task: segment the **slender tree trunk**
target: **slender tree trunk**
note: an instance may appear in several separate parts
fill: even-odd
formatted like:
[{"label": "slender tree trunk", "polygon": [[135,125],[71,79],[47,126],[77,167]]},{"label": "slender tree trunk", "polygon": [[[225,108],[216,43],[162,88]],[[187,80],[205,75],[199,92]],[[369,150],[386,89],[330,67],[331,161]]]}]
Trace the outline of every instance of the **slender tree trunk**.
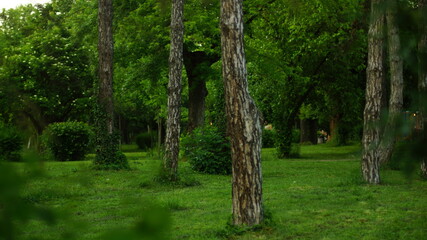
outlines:
[{"label": "slender tree trunk", "polygon": [[378,149],[380,140],[381,132],[380,120],[381,114],[381,101],[383,93],[384,70],[383,67],[383,35],[384,15],[379,4],[383,1],[379,0],[371,0],[371,12],[368,36],[368,52],[367,75],[366,98],[364,113],[364,126],[362,143],[363,143],[362,169],[362,173],[365,181],[372,184],[380,184],[380,158]]},{"label": "slender tree trunk", "polygon": [[[422,128],[423,134],[424,139],[427,138],[427,103],[425,102],[427,99],[427,23],[426,25],[427,17],[427,0],[419,0],[419,11],[420,17],[419,30],[418,53],[418,86],[420,95],[419,106],[419,110],[421,114]],[[423,177],[427,178],[427,157],[422,155],[421,164],[421,172]]]},{"label": "slender tree trunk", "polygon": [[179,148],[180,126],[181,110],[180,112],[181,102],[181,84],[183,60],[183,44],[184,26],[183,22],[184,0],[173,0],[172,4],[171,23],[171,41],[169,61],[169,73],[168,96],[168,111],[167,126],[165,144],[165,153],[163,166],[168,179],[171,181],[178,181],[178,176],[177,172],[178,164]]},{"label": "slender tree trunk", "polygon": [[338,133],[339,135],[338,130],[339,117],[340,116],[336,115],[332,117],[331,118],[329,122],[329,133],[328,142],[336,142],[337,137]]},{"label": "slender tree trunk", "polygon": [[390,75],[391,89],[389,103],[388,120],[387,118],[386,129],[381,140],[380,151],[380,163],[383,164],[389,161],[391,158],[396,139],[396,126],[402,110],[403,102],[403,62],[401,56],[399,31],[396,20],[397,8],[397,0],[389,0],[389,7],[387,10],[386,18],[387,22],[388,46],[390,67]]},{"label": "slender tree trunk", "polygon": [[124,154],[119,151],[119,146],[120,136],[116,134],[115,129],[113,95],[113,31],[112,27],[113,13],[113,7],[112,0],[98,0],[98,43],[99,67],[98,72],[99,76],[98,101],[94,114],[94,118],[96,127],[96,156],[94,162],[96,168],[103,169],[122,169],[129,168],[127,160]]},{"label": "slender tree trunk", "polygon": [[105,113],[105,123],[109,134],[113,134],[114,124],[114,117],[113,94],[113,32],[112,27],[113,9],[112,0],[99,0],[98,5],[98,41],[99,63],[99,81],[98,102],[102,111]]},{"label": "slender tree trunk", "polygon": [[233,224],[238,225],[246,225],[250,226],[261,223],[263,219],[262,192],[261,158],[260,154],[261,148],[261,133],[260,114],[257,109],[253,100],[249,94],[248,88],[245,56],[243,38],[243,19],[242,0],[221,0],[221,35],[222,57],[222,71],[224,83],[227,121],[228,132],[231,140],[233,181],[232,186],[233,218]]}]

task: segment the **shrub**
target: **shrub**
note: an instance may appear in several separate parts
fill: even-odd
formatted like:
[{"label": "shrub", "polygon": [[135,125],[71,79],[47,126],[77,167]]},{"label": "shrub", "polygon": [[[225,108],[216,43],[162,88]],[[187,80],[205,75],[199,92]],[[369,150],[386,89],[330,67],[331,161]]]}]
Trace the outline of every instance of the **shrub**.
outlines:
[{"label": "shrub", "polygon": [[157,132],[153,131],[149,132],[147,132],[139,134],[136,136],[135,141],[139,148],[143,150],[146,150],[154,147],[157,141]]},{"label": "shrub", "polygon": [[292,128],[292,143],[300,143],[300,136],[301,134],[300,129],[298,129],[294,128],[293,130]]},{"label": "shrub", "polygon": [[276,132],[274,130],[264,129],[263,128],[262,139],[262,147],[265,148],[271,148],[275,146],[275,144]]},{"label": "shrub", "polygon": [[87,124],[80,122],[62,122],[58,123],[54,123],[49,125],[45,130],[42,137],[43,144],[53,156],[55,160],[60,161],[75,161],[82,160],[86,153],[90,151],[91,140],[93,135],[92,129]]},{"label": "shrub", "polygon": [[188,158],[190,164],[193,169],[199,172],[211,174],[231,174],[231,153],[229,141],[223,136],[219,132],[217,128],[208,125],[207,127],[197,128],[190,134],[182,138],[181,145],[183,151],[183,155]]},{"label": "shrub", "polygon": [[1,124],[0,127],[0,160],[17,161],[19,161],[21,158],[19,151],[21,150],[23,144],[23,140],[21,135],[20,135],[16,129],[10,126],[5,126]]}]

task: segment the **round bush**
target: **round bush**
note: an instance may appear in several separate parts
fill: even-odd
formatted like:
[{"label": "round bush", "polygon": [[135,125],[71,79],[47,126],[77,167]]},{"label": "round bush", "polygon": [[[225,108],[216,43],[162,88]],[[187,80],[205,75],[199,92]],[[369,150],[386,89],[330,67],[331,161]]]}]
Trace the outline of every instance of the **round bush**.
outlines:
[{"label": "round bush", "polygon": [[55,160],[60,161],[74,161],[83,160],[86,153],[90,152],[91,139],[93,135],[91,127],[84,123],[80,122],[61,122],[59,123],[54,123],[49,125],[44,132],[42,137],[44,146],[46,147],[53,156]]},{"label": "round bush", "polygon": [[208,126],[201,128],[197,128],[190,134],[181,139],[181,145],[184,156],[188,158],[190,164],[193,169],[199,172],[211,174],[231,174],[231,153],[229,141],[223,136],[219,132],[215,127]]},{"label": "round bush", "polygon": [[15,128],[1,124],[0,125],[0,160],[15,161],[19,161],[21,158],[19,151],[20,151],[23,145],[23,141],[22,137]]},{"label": "round bush", "polygon": [[147,132],[139,134],[136,136],[135,141],[139,148],[143,150],[145,150],[154,147],[157,141],[157,132],[153,131],[149,132]]}]

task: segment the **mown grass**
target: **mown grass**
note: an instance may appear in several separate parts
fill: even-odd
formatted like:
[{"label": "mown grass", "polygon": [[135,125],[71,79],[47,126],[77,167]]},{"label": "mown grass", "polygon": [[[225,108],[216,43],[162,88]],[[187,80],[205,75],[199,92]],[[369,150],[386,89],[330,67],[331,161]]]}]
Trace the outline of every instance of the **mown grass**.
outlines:
[{"label": "mown grass", "polygon": [[156,205],[165,208],[170,212],[171,222],[168,235],[173,239],[366,239],[427,239],[427,182],[417,178],[407,179],[398,171],[386,170],[382,171],[383,185],[371,186],[362,183],[359,171],[360,147],[356,145],[335,147],[323,144],[312,146],[301,146],[301,158],[296,159],[280,160],[275,157],[275,149],[263,149],[263,193],[265,206],[272,215],[273,223],[257,231],[252,231],[235,234],[226,227],[231,215],[231,177],[192,173],[187,162],[180,162],[179,170],[188,184],[171,186],[160,184],[152,181],[158,172],[160,161],[149,154],[138,152],[132,145],[125,148],[132,170],[128,171],[95,171],[90,169],[90,161],[72,162],[45,162],[45,176],[32,180],[23,191],[24,198],[29,202],[54,209],[59,215],[57,223],[48,227],[44,222],[33,220],[25,225],[20,239],[60,239],[71,235],[78,239],[107,239],[113,235],[107,233],[111,230],[129,228],[142,218],[146,218],[147,210]]}]

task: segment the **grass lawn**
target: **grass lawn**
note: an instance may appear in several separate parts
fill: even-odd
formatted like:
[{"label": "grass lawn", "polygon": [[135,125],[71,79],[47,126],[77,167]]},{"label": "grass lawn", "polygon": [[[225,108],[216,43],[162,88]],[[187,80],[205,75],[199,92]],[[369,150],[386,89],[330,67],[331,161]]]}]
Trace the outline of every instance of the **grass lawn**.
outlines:
[{"label": "grass lawn", "polygon": [[[23,226],[23,233],[19,239],[60,239],[74,231],[75,239],[113,239],[110,230],[130,228],[141,218],[147,218],[153,205],[163,206],[169,210],[171,218],[170,233],[171,239],[335,239],[412,239],[416,240],[427,239],[427,182],[415,177],[410,180],[397,171],[387,170],[382,171],[383,184],[378,186],[364,185],[360,180],[360,147],[356,145],[335,147],[324,144],[312,146],[301,146],[302,157],[298,159],[278,160],[273,149],[263,149],[263,194],[265,206],[272,215],[273,223],[257,231],[232,234],[225,226],[231,215],[231,177],[192,173],[187,162],[180,162],[180,171],[189,185],[196,180],[201,184],[193,186],[165,186],[156,184],[151,181],[159,169],[160,161],[152,158],[146,153],[137,152],[135,146],[125,146],[125,151],[132,167],[131,171],[94,171],[89,168],[91,161],[73,162],[44,162],[45,176],[29,182],[23,192],[24,198],[31,203],[48,206],[62,214],[57,224],[49,226],[42,221],[32,220]],[[22,170],[22,164],[16,164]],[[89,161],[94,156],[88,156]]]}]

